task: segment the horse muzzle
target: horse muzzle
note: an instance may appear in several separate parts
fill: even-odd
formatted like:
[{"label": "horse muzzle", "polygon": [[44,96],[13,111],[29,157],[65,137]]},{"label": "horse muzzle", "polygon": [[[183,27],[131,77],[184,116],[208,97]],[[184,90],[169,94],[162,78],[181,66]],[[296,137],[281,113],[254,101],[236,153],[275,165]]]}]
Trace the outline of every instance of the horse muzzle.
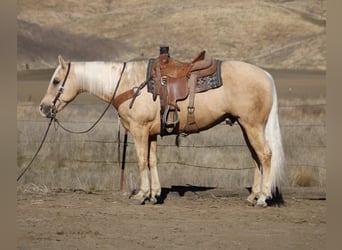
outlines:
[{"label": "horse muzzle", "polygon": [[40,104],[39,109],[40,112],[42,116],[43,116],[47,118],[51,118],[55,117],[55,116],[57,112],[57,110],[55,106],[53,105]]}]

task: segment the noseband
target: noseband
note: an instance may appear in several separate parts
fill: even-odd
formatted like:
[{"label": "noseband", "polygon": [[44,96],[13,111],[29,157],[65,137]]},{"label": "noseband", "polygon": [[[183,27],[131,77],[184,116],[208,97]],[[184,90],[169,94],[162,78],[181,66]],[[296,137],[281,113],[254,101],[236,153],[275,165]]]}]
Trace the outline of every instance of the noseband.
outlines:
[{"label": "noseband", "polygon": [[61,95],[64,91],[64,87],[67,79],[69,75],[71,65],[70,61],[68,64],[67,71],[66,75],[62,83],[62,84],[58,89],[57,95],[55,97],[52,103],[52,104],[50,112],[53,118],[55,116],[57,111],[56,106],[56,104],[59,99]]}]

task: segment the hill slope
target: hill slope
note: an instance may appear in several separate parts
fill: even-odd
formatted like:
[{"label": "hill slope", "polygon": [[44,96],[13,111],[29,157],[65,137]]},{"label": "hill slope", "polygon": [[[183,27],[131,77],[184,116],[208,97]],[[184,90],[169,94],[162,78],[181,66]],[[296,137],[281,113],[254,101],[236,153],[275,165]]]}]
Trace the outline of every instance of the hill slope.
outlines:
[{"label": "hill slope", "polygon": [[160,44],[168,44],[171,49],[171,55],[182,60],[188,60],[196,55],[200,50],[205,49],[215,58],[244,60],[264,67],[286,69],[326,70],[326,38],[325,33],[326,9],[326,1],[318,0],[272,1],[257,1],[253,0],[225,1],[214,0],[209,2],[192,0],[186,1],[171,0],[166,2],[141,0],[128,0],[122,1],[102,0],[84,3],[76,0],[67,0],[63,1],[51,0],[42,1],[36,0],[18,0],[18,68],[23,68],[26,64],[33,68],[53,67],[56,62],[57,55],[61,54],[71,60],[113,60],[120,61],[154,57],[158,56]]}]

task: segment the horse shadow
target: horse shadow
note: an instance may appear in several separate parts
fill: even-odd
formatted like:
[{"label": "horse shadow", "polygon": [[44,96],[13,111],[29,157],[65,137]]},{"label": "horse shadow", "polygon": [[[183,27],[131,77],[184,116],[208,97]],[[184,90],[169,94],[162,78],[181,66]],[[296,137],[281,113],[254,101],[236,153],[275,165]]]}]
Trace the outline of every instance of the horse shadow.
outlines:
[{"label": "horse shadow", "polygon": [[[196,193],[199,192],[204,192],[209,190],[216,189],[216,187],[209,187],[197,186],[189,185],[184,186],[173,185],[169,188],[162,188],[160,196],[157,197],[157,204],[163,204],[167,198],[170,193],[178,193],[179,196],[182,197],[188,192]],[[268,206],[274,207],[275,206],[282,206],[286,205],[285,200],[284,200],[281,192],[279,192],[278,188],[276,188],[276,192],[273,194],[273,198],[271,199],[267,199],[266,201]],[[246,187],[245,189],[250,193],[251,193],[252,188],[250,187]]]},{"label": "horse shadow", "polygon": [[167,198],[170,193],[178,193],[179,196],[182,197],[188,192],[196,193],[199,192],[204,192],[213,189],[215,189],[215,187],[206,187],[189,185],[183,186],[173,185],[169,188],[162,188],[161,193],[159,197],[157,197],[157,204],[163,204],[164,202]]}]

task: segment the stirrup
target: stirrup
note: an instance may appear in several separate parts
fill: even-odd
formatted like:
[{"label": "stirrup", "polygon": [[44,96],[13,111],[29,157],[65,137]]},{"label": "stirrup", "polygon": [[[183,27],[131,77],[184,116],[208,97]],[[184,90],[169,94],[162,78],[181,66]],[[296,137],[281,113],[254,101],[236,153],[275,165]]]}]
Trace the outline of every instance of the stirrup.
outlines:
[{"label": "stirrup", "polygon": [[[171,110],[170,111],[170,106],[175,106],[171,104],[168,104],[166,109],[163,115],[163,116],[162,120],[165,125],[165,127],[176,126],[179,122],[179,117],[178,112],[176,108]],[[168,116],[172,111],[174,116],[175,114],[174,120],[173,118],[172,122],[168,122],[167,120]]]}]

